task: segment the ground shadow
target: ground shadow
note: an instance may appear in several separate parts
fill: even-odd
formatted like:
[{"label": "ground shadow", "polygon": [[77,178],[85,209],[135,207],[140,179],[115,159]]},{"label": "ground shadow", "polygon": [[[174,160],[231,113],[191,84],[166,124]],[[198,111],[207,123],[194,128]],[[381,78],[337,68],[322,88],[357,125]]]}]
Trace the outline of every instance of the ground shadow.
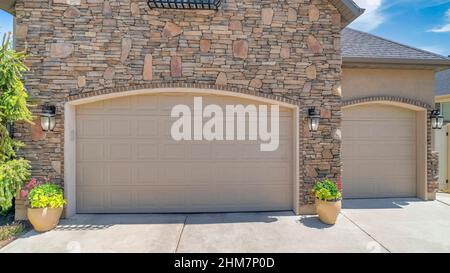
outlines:
[{"label": "ground shadow", "polygon": [[303,216],[297,221],[307,227],[311,228],[320,229],[325,229],[333,227],[333,225],[329,225],[325,224],[320,221],[319,217],[315,216]]},{"label": "ground shadow", "polygon": [[408,206],[412,203],[421,202],[427,202],[417,198],[387,198],[383,199],[343,199],[343,209],[403,209],[403,207]]},{"label": "ground shadow", "polygon": [[294,216],[294,212],[263,212],[259,213],[238,213],[200,214],[190,214],[187,219],[186,224],[217,224],[240,223],[270,223],[277,222],[279,217],[290,216]]},{"label": "ground shadow", "polygon": [[269,212],[247,213],[209,213],[187,214],[78,214],[67,219],[62,219],[55,231],[77,231],[102,230],[110,228],[116,225],[152,225],[163,224],[167,225],[174,224],[217,224],[240,223],[272,223],[278,221],[278,217],[289,216],[294,216],[294,213],[289,211],[284,211],[280,212]]}]

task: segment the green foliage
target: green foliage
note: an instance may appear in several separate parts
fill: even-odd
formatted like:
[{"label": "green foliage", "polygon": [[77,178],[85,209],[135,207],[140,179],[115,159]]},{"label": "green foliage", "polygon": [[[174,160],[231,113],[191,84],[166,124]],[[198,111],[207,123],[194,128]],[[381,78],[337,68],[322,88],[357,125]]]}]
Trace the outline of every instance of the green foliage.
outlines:
[{"label": "green foliage", "polygon": [[0,99],[0,109],[2,124],[19,121],[32,122],[32,115],[27,106],[28,95],[26,92],[24,85],[22,81],[23,73],[28,70],[24,62],[24,61],[27,56],[24,52],[16,52],[12,47],[9,40],[9,35],[4,38],[4,39],[0,49],[0,90],[1,94]]},{"label": "green foliage", "polygon": [[25,52],[16,52],[13,48],[10,42],[10,33],[3,38],[3,42],[0,45],[0,210],[5,211],[11,208],[13,199],[18,193],[23,183],[29,179],[30,173],[30,166],[28,161],[21,159],[17,159],[16,151],[24,145],[10,136],[6,127],[8,123],[23,122],[32,122],[32,115],[27,105],[28,96],[22,81],[23,74],[27,69],[24,63],[26,56]]},{"label": "green foliage", "polygon": [[0,226],[0,241],[7,240],[8,240],[22,233],[25,229],[24,225],[18,222],[17,222],[3,226]]},{"label": "green foliage", "polygon": [[62,188],[57,185],[48,183],[37,186],[31,190],[28,196],[30,203],[31,208],[59,208],[63,207],[66,203],[63,192]]},{"label": "green foliage", "polygon": [[10,159],[16,157],[16,152],[19,148],[23,147],[23,143],[19,141],[15,140],[9,136],[9,134],[5,125],[1,124],[0,125],[0,163],[5,162]]},{"label": "green foliage", "polygon": [[321,181],[316,182],[316,183],[313,189],[313,193],[314,193],[316,198],[320,200],[329,201],[333,201],[342,199],[342,195],[338,188],[337,184],[329,179],[326,179]]},{"label": "green foliage", "polygon": [[23,159],[15,159],[13,160],[7,161],[0,164],[0,210],[5,211],[11,207],[13,198],[15,197],[23,184],[30,176],[30,170],[29,162]]}]

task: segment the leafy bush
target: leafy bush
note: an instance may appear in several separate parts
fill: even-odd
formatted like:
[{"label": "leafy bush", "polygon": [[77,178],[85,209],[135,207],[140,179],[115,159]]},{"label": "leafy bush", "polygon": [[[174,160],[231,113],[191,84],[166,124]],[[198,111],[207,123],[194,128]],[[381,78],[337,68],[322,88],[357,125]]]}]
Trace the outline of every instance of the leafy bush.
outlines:
[{"label": "leafy bush", "polygon": [[17,52],[12,48],[12,44],[10,42],[10,33],[3,38],[2,44],[0,47],[0,89],[1,93],[0,100],[2,120],[6,122],[27,121],[32,123],[32,115],[27,106],[28,95],[22,82],[23,72],[28,71],[24,61],[27,56],[25,52]]},{"label": "leafy bush", "polygon": [[62,208],[66,203],[66,199],[65,201],[63,191],[60,186],[53,184],[48,183],[40,185],[35,187],[29,192],[28,197],[30,204],[31,208]]},{"label": "leafy bush", "polygon": [[16,122],[32,122],[32,115],[27,104],[28,97],[22,80],[24,72],[28,70],[24,62],[27,55],[23,52],[15,52],[10,41],[11,33],[7,33],[4,37],[0,47],[0,212],[4,212],[11,208],[13,199],[19,192],[20,188],[30,175],[30,167],[29,162],[23,159],[17,159],[16,153],[23,145],[20,141],[14,140],[7,130],[7,126]]},{"label": "leafy bush", "polygon": [[24,181],[26,181],[30,175],[30,167],[29,162],[23,159],[16,159],[1,163],[0,164],[0,210],[5,211],[9,209],[12,205],[12,201],[18,192]]},{"label": "leafy bush", "polygon": [[[15,237],[24,231],[25,229],[24,225],[18,222],[17,222],[3,226],[0,226],[0,241],[11,239],[13,237]],[[0,246],[1,248],[1,244]]]},{"label": "leafy bush", "polygon": [[320,200],[327,201],[334,201],[339,200],[343,197],[342,196],[341,192],[340,192],[336,183],[328,179],[327,179],[320,181],[316,182],[316,183],[313,189],[313,193],[314,193],[316,198]]}]

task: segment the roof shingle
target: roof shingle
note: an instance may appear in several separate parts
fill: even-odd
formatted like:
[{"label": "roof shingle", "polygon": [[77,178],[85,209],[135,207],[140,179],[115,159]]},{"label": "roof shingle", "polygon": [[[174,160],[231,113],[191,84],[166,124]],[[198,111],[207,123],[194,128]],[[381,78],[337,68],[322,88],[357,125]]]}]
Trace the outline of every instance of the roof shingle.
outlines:
[{"label": "roof shingle", "polygon": [[442,95],[446,95],[450,94],[450,69],[448,70],[446,70],[436,73],[436,95],[438,96]]},{"label": "roof shingle", "polygon": [[358,58],[396,60],[402,60],[431,61],[448,63],[450,66],[450,59],[440,55],[415,48],[382,38],[374,35],[349,28],[345,28],[342,32],[342,54],[343,58]]}]

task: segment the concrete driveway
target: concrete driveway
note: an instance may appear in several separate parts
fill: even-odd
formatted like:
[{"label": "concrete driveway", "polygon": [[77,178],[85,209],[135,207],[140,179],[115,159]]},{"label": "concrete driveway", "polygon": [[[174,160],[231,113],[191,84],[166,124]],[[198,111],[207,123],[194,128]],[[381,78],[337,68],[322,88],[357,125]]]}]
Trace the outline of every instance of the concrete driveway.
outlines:
[{"label": "concrete driveway", "polygon": [[62,220],[60,226],[55,230],[41,234],[31,231],[2,249],[0,252],[450,252],[450,205],[438,201],[424,202],[417,199],[380,199],[378,200],[347,200],[337,225],[333,226],[324,225],[314,216],[304,217],[296,216],[290,212],[169,215],[151,215],[147,214],[123,215],[78,215],[68,220]]}]

